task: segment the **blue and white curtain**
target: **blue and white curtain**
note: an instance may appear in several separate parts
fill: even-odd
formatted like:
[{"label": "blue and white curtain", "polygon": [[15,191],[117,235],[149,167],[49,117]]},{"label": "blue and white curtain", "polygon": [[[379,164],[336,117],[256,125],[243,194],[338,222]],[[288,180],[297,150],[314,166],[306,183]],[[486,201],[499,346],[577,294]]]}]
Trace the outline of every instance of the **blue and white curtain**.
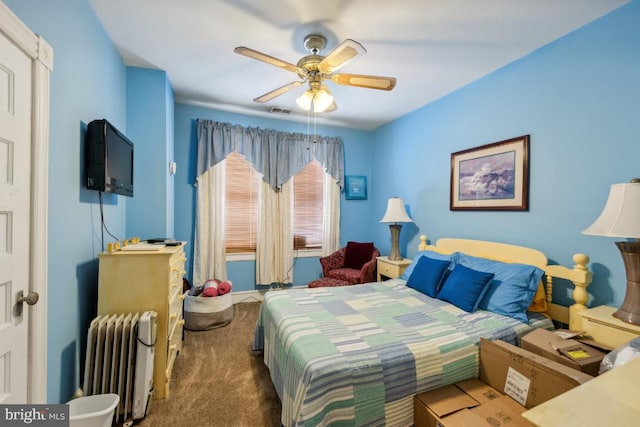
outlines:
[{"label": "blue and white curtain", "polygon": [[339,248],[339,211],[340,193],[344,180],[343,141],[338,137],[309,136],[301,133],[291,133],[199,119],[197,123],[198,150],[197,157],[197,200],[196,229],[194,245],[194,284],[202,283],[208,278],[226,279],[224,220],[224,158],[234,151],[244,156],[262,176],[261,197],[256,255],[256,284],[292,283],[293,241],[291,210],[293,203],[290,179],[312,161],[317,160],[325,169],[325,208],[323,253],[331,253]]}]

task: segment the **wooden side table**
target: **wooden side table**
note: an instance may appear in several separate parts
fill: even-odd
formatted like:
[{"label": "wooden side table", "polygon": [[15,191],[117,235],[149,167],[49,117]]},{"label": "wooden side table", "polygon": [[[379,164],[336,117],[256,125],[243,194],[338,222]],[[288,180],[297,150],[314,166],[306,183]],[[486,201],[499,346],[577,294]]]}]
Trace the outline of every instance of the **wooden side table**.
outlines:
[{"label": "wooden side table", "polygon": [[613,316],[616,308],[604,305],[578,312],[582,317],[582,329],[596,341],[614,348],[624,344],[630,340],[640,336],[640,325],[636,325],[625,322]]},{"label": "wooden side table", "polygon": [[410,259],[404,258],[400,260],[389,260],[387,256],[377,257],[377,281],[387,280],[387,279],[399,277],[410,264],[411,264],[412,260]]}]

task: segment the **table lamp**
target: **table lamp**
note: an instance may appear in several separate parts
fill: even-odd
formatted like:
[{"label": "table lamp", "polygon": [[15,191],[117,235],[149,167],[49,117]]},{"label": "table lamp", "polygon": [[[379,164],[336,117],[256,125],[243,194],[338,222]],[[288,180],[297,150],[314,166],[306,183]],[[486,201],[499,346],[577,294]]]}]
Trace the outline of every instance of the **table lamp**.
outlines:
[{"label": "table lamp", "polygon": [[632,241],[621,241],[616,243],[624,262],[627,280],[625,297],[622,305],[612,316],[632,324],[640,325],[640,178],[633,178],[630,183],[611,184],[609,196],[603,211],[593,224],[583,231],[583,234],[636,239]]},{"label": "table lamp", "polygon": [[402,260],[403,258],[400,253],[399,246],[399,236],[402,225],[401,223],[408,223],[413,222],[407,213],[403,200],[397,197],[393,197],[388,200],[387,209],[383,218],[379,221],[382,223],[389,223],[392,241],[391,253],[388,257],[389,260]]}]

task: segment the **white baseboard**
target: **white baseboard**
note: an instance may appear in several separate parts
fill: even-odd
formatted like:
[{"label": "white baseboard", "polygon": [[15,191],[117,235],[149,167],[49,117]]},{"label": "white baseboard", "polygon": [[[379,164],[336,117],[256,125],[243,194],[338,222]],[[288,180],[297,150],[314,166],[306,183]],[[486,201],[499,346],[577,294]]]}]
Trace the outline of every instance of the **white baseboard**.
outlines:
[{"label": "white baseboard", "polygon": [[232,292],[232,300],[233,304],[241,303],[246,302],[262,302],[264,298],[264,294],[270,289],[266,289],[263,291],[259,290]]},{"label": "white baseboard", "polygon": [[272,288],[264,288],[266,289],[257,290],[232,292],[232,300],[233,304],[241,303],[246,302],[261,302],[264,300],[264,296],[267,292],[277,290]]}]

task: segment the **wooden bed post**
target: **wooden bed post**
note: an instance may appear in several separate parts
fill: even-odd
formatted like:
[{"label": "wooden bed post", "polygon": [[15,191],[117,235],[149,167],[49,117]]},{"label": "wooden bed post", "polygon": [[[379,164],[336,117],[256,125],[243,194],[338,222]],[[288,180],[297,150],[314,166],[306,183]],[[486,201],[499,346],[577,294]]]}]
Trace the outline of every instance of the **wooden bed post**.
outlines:
[{"label": "wooden bed post", "polygon": [[592,280],[592,272],[588,269],[587,265],[589,261],[589,257],[581,253],[573,255],[573,260],[575,264],[573,270],[576,274],[575,278],[572,281],[575,286],[572,295],[575,303],[569,308],[570,325],[570,329],[575,330],[582,330],[582,317],[579,312],[587,309],[586,304],[588,302],[589,296],[586,289]]},{"label": "wooden bed post", "polygon": [[418,248],[419,251],[422,251],[427,250],[428,245],[427,240],[427,236],[425,235],[421,235],[420,238],[420,242]]}]

